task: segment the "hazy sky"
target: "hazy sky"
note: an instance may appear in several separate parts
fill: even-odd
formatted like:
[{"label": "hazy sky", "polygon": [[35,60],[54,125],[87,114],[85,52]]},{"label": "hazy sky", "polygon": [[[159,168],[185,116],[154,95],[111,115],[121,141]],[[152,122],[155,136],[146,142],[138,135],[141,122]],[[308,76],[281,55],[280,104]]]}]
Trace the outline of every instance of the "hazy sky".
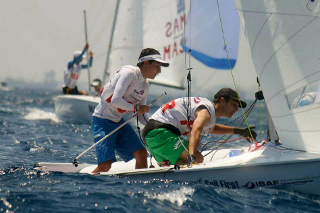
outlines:
[{"label": "hazy sky", "polygon": [[[82,50],[85,44],[84,16],[83,11],[86,10],[87,18],[87,25],[90,49],[94,52],[94,65],[91,69],[91,79],[98,77],[102,77],[103,70],[105,65],[107,50],[116,0],[93,0],[95,1],[84,0],[0,0],[0,20],[1,35],[0,44],[1,48],[0,55],[0,80],[7,78],[20,79],[29,82],[44,82],[44,73],[53,70],[55,73],[55,78],[62,86],[63,74],[63,69],[68,60],[72,58],[74,50]],[[88,74],[85,70],[80,77],[79,81],[87,83]]]}]

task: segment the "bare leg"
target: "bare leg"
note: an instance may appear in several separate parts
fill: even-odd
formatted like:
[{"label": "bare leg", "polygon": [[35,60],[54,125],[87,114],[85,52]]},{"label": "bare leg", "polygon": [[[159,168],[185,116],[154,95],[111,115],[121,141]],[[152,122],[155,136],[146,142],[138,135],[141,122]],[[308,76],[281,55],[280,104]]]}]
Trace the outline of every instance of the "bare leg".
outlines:
[{"label": "bare leg", "polygon": [[104,172],[108,172],[110,170],[112,162],[112,160],[110,160],[99,164],[98,165],[93,171],[92,173]]},{"label": "bare leg", "polygon": [[136,164],[135,168],[137,169],[146,168],[148,167],[147,160],[147,152],[145,148],[141,148],[143,149],[140,149],[132,153],[136,160]]},{"label": "bare leg", "polygon": [[179,158],[183,161],[187,162],[188,157],[188,153],[185,149],[180,156]]},{"label": "bare leg", "polygon": [[187,161],[183,160],[178,160],[175,165],[183,165],[187,164]]}]

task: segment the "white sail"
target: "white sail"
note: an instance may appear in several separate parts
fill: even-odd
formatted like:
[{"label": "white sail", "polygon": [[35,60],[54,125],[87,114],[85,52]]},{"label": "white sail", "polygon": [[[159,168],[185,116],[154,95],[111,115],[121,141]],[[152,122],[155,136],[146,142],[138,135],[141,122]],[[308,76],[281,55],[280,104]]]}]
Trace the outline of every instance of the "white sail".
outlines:
[{"label": "white sail", "polygon": [[[157,76],[154,82],[172,85],[172,80],[181,87],[185,87],[187,82],[186,78],[188,73],[187,68],[191,67],[192,85],[191,94],[212,97],[214,93],[223,87],[232,87],[236,84],[242,97],[253,99],[256,86],[256,74],[254,68],[248,43],[242,30],[240,32],[239,19],[232,0],[228,0],[220,1],[221,23],[216,0],[196,0],[198,1],[169,0],[162,1],[154,0],[144,1],[143,7],[144,37],[144,47],[152,46],[159,49],[166,59],[170,61],[170,67],[162,70],[161,74]],[[226,55],[225,46],[222,35],[221,24],[224,30],[224,35],[226,39],[226,46],[228,50],[231,68],[233,69],[233,77],[230,72],[229,62]],[[185,42],[187,54],[184,52],[183,41]],[[190,59],[188,48],[191,48],[191,53],[192,57]],[[185,22],[186,30],[182,29]],[[245,82],[239,80],[245,78]],[[179,95],[186,95],[183,92]]]},{"label": "white sail", "polygon": [[110,74],[110,79],[123,65],[136,65],[138,61],[138,58],[143,47],[143,43],[142,12],[142,1],[138,0],[122,0],[120,2],[116,24],[114,34],[111,53],[110,58],[110,64],[108,70]]},{"label": "white sail", "polygon": [[[197,60],[208,67],[223,70],[230,70],[230,68],[234,68],[237,59],[239,43],[239,20],[238,15],[232,0],[228,0],[220,1],[219,8],[216,1],[210,0],[203,0],[199,1],[191,1],[191,8],[186,23],[183,47],[186,53],[191,50],[190,54]],[[223,34],[221,28],[221,19],[223,22]]]},{"label": "white sail", "polygon": [[164,0],[158,1],[152,0],[150,1],[143,1],[143,35],[144,47],[151,47],[156,49],[163,55],[164,59],[170,63],[170,67],[162,69],[162,73],[153,80],[151,82],[156,84],[165,85],[178,88],[182,88],[184,87],[186,72],[185,59],[185,55],[181,45],[184,32],[184,27],[187,15],[184,0],[173,1],[171,0]]},{"label": "white sail", "polygon": [[283,0],[261,0],[257,1],[239,0],[234,0],[241,22],[242,26],[245,30],[248,38],[256,71],[259,78],[266,102],[281,142],[287,146],[296,149],[314,152],[320,152],[319,140],[320,136],[320,104],[316,103],[310,104],[302,107],[292,108],[290,106],[293,100],[305,92],[316,91],[320,78],[319,64],[320,48],[320,21],[319,17],[320,13],[320,5],[319,1]]}]

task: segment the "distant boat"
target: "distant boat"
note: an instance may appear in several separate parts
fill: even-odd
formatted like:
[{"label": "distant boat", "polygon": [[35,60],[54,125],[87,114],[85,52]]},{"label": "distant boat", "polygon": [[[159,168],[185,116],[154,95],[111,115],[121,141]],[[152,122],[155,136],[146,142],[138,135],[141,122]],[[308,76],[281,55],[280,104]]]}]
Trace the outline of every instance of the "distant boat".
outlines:
[{"label": "distant boat", "polygon": [[[91,124],[92,114],[94,111],[95,107],[99,104],[100,100],[100,96],[95,96],[87,95],[89,96],[81,95],[57,95],[54,99],[55,112],[58,118],[62,121],[72,123]],[[120,1],[118,0],[115,12],[113,24],[113,28],[111,34],[110,44],[111,45],[114,32],[114,28]],[[109,47],[107,59],[106,69],[108,68],[108,64],[111,48]],[[90,81],[89,84],[90,86]]]},{"label": "distant boat", "polygon": [[60,95],[53,98],[55,107],[55,111],[56,115],[61,121],[66,122],[84,124],[89,124],[91,123],[92,115],[96,106],[97,106],[100,101],[100,97],[95,96],[73,95]]},{"label": "distant boat", "polygon": [[10,91],[15,89],[12,87],[8,87],[8,83],[3,81],[0,83],[0,91]]}]

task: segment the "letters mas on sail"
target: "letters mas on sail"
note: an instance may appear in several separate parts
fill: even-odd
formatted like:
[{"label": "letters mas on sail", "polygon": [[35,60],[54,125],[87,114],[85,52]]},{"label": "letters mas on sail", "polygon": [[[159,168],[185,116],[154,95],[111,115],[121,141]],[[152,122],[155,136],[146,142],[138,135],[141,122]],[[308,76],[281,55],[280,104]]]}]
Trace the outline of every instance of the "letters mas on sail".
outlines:
[{"label": "letters mas on sail", "polygon": [[[162,1],[143,1],[143,47],[152,47],[160,51],[164,59],[170,63],[170,67],[163,69],[161,74],[157,78],[151,82],[158,84],[171,86],[172,87],[183,88],[185,84],[189,58],[188,54],[190,48],[192,58],[202,63],[206,69],[211,68],[217,70],[229,70],[235,66],[237,58],[239,38],[239,19],[232,0],[227,0],[220,2],[221,15],[227,47],[224,42],[222,34],[218,9],[216,2],[206,0],[196,1],[192,1],[191,9],[183,0],[171,1],[173,0],[166,0]],[[226,47],[228,50],[228,58],[226,52]]]}]

